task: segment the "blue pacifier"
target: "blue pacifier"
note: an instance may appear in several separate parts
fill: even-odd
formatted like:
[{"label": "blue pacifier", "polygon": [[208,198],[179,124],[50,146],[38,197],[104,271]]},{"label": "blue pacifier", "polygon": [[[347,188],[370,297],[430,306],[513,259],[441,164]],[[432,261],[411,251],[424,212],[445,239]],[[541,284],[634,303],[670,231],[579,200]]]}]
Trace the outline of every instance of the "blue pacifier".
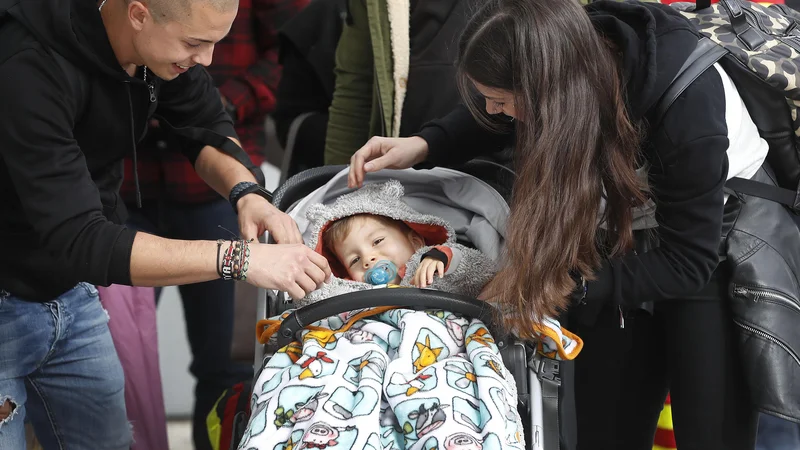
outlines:
[{"label": "blue pacifier", "polygon": [[369,284],[376,285],[381,285],[388,284],[396,278],[398,271],[394,263],[387,260],[381,260],[366,272],[364,276],[364,281]]}]

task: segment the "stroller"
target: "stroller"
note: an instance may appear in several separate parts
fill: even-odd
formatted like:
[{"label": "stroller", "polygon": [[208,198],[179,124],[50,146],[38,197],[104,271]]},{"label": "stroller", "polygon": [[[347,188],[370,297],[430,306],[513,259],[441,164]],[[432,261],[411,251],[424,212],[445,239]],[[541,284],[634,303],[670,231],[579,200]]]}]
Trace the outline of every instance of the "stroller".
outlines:
[{"label": "stroller", "polygon": [[[405,187],[409,205],[424,212],[429,200],[435,200],[429,210],[453,223],[459,237],[459,243],[472,246],[495,258],[499,256],[503,241],[502,232],[508,212],[507,200],[510,196],[514,173],[506,167],[491,161],[473,160],[455,170],[438,168],[427,171],[385,171],[368,175],[366,182],[384,181],[391,178],[400,180]],[[574,369],[571,361],[560,361],[542,356],[531,347],[510,337],[496,343],[505,365],[516,381],[518,410],[524,424],[526,448],[533,450],[575,449],[575,408],[570,385]],[[277,350],[293,342],[306,325],[344,312],[374,307],[391,306],[409,309],[433,309],[447,311],[478,319],[485,323],[493,335],[499,336],[491,307],[479,300],[440,291],[416,289],[376,289],[340,295],[333,301],[324,300],[295,310],[285,317],[276,336],[268,344],[256,344],[255,381]],[[294,217],[305,238],[308,224],[303,212],[309,204],[328,201],[348,191],[346,184],[346,166],[327,166],[307,170],[287,180],[274,194],[273,204]],[[284,293],[260,289],[257,309],[258,319],[277,316],[295,307]],[[241,433],[233,439],[237,444]]]}]

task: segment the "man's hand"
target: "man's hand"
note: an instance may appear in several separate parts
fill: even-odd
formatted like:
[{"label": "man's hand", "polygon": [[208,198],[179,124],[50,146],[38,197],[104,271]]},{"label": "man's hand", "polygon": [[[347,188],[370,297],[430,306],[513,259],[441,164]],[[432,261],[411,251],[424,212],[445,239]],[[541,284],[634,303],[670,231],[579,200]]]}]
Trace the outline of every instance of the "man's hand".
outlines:
[{"label": "man's hand", "polygon": [[303,239],[295,221],[285,213],[276,208],[261,196],[254,194],[248,194],[239,199],[237,206],[240,231],[244,239],[256,239],[268,231],[278,244],[303,244]]},{"label": "man's hand", "polygon": [[252,244],[250,248],[251,254],[249,268],[247,274],[247,282],[258,287],[286,292],[294,299],[299,299],[319,288],[322,284],[330,279],[331,273],[327,260],[321,255],[302,244],[285,245],[279,244]]},{"label": "man's hand", "polygon": [[424,258],[419,267],[414,275],[412,284],[417,287],[424,288],[433,284],[435,274],[438,274],[439,278],[442,278],[444,273],[444,263],[434,258]]}]

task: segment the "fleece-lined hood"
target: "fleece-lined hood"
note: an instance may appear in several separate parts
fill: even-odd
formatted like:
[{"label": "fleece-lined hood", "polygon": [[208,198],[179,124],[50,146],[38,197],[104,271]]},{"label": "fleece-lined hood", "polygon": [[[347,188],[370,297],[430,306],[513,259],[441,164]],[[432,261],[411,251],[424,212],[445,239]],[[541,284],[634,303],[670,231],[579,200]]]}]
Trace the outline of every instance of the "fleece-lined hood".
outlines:
[{"label": "fleece-lined hood", "polygon": [[89,0],[84,1],[64,0],[0,0],[0,16],[6,13],[22,24],[42,43],[53,49],[76,66],[90,68],[94,72],[100,72],[120,80],[129,78],[118,62],[110,43],[101,17],[98,10],[99,3]]},{"label": "fleece-lined hood", "polygon": [[598,31],[613,42],[624,56],[622,61],[623,75],[626,83],[627,99],[632,118],[639,119],[651,109],[662,95],[695,47],[699,34],[685,18],[669,6],[655,3],[643,3],[604,1],[590,3],[586,8],[592,21]]},{"label": "fleece-lined hood", "polygon": [[369,184],[353,192],[340,197],[331,205],[318,204],[310,206],[306,214],[312,231],[307,245],[328,259],[333,274],[340,278],[348,278],[347,272],[332,252],[324,247],[322,235],[332,222],[347,217],[359,214],[370,214],[387,217],[402,221],[423,238],[426,246],[431,246],[456,243],[456,234],[452,226],[442,219],[434,216],[419,213],[402,201],[404,190],[402,185],[396,180],[390,180],[384,183]]}]

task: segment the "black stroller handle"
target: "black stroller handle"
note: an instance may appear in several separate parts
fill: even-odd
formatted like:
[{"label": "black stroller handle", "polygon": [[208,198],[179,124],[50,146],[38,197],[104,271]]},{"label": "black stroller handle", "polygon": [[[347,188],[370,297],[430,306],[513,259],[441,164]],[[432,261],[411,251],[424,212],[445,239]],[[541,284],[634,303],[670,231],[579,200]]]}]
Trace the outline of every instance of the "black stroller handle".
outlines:
[{"label": "black stroller handle", "polygon": [[339,295],[295,310],[282,322],[277,338],[278,348],[282,348],[295,340],[295,336],[307,325],[338,314],[359,309],[390,306],[413,309],[417,308],[434,309],[439,309],[481,320],[489,327],[490,332],[495,333],[493,325],[495,309],[486,302],[468,297],[440,291],[411,288],[394,288],[390,289],[374,289]]}]

